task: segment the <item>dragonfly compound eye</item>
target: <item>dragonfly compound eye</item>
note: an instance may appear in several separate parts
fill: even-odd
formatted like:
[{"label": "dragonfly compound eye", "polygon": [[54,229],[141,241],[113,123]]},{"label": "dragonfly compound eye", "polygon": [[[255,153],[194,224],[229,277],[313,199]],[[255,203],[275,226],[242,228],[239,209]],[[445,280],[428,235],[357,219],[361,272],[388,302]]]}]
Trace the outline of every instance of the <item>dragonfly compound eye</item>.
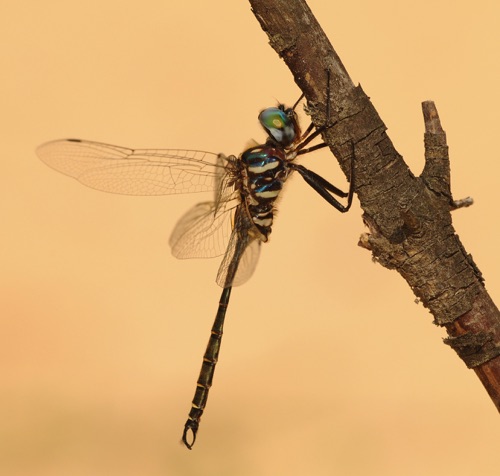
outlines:
[{"label": "dragonfly compound eye", "polygon": [[293,118],[282,109],[284,108],[273,107],[263,110],[259,115],[259,121],[268,134],[279,144],[286,147],[294,142],[296,135],[296,130]]}]

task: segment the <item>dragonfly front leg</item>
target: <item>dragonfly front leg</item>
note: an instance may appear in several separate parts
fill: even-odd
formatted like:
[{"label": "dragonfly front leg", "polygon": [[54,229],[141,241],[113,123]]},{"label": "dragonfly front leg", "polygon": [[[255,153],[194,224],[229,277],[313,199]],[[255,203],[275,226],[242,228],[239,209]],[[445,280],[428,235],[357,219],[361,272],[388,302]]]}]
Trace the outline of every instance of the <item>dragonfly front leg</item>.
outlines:
[{"label": "dragonfly front leg", "polygon": [[[322,126],[313,131],[315,125],[311,122],[306,130],[301,136],[298,144],[295,149],[297,155],[301,155],[306,154],[327,146],[327,144],[323,142],[314,146],[306,148],[305,147],[319,135],[326,130],[336,125],[337,121],[331,123],[330,110],[330,78],[331,74],[329,69],[327,69],[327,79],[326,102],[326,123]],[[294,110],[299,101],[304,97],[303,93],[294,106]]]},{"label": "dragonfly front leg", "polygon": [[[224,321],[232,287],[227,287],[223,289],[214,323],[211,330],[211,334],[209,340],[204,356],[191,409],[183,431],[182,440],[188,449],[191,449],[195,442],[200,420],[202,415],[208,398],[208,394],[211,386],[217,362],[222,338]],[[190,443],[188,440],[189,431],[191,434]]]}]

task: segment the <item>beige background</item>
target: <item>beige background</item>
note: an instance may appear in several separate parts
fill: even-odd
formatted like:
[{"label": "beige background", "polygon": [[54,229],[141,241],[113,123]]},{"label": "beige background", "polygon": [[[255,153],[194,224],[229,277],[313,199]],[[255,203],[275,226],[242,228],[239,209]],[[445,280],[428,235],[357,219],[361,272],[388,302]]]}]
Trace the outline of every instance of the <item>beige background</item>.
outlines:
[{"label": "beige background", "polygon": [[[170,254],[166,240],[178,217],[201,196],[127,197],[92,191],[44,166],[34,155],[35,146],[47,140],[74,136],[134,147],[180,147],[239,153],[250,138],[264,138],[255,118],[259,110],[279,100],[291,104],[300,94],[285,66],[272,50],[245,1],[22,1],[0,4],[1,215],[0,332],[0,473],[8,475],[387,475],[497,475],[500,432],[497,412],[474,374],[440,341],[444,335],[398,275],[372,263],[368,253],[355,245],[364,228],[357,203],[346,217],[335,212],[299,179],[293,179],[287,188],[270,244],[265,246],[254,279],[233,292],[219,368],[195,449],[190,453],[179,442],[220,292],[214,281],[219,261],[176,261]],[[450,143],[454,196],[474,196],[475,207],[454,212],[454,223],[463,242],[483,272],[493,298],[499,299],[498,158],[499,65],[498,1],[336,2],[309,1],[355,82],[361,82],[389,128],[389,135],[417,175],[423,167],[423,129],[420,102],[435,99]],[[345,180],[331,156],[322,151],[302,161],[345,189]]]}]

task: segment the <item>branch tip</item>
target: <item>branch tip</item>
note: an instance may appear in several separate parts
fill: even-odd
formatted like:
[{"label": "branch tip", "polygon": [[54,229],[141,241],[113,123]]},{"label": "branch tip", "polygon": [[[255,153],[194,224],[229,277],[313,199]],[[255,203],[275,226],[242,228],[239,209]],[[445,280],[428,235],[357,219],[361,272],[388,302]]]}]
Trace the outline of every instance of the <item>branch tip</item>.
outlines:
[{"label": "branch tip", "polygon": [[438,112],[436,107],[434,101],[428,100],[423,102],[422,103],[422,110],[424,118],[425,127],[425,131],[428,133],[437,134],[445,132],[442,128]]}]

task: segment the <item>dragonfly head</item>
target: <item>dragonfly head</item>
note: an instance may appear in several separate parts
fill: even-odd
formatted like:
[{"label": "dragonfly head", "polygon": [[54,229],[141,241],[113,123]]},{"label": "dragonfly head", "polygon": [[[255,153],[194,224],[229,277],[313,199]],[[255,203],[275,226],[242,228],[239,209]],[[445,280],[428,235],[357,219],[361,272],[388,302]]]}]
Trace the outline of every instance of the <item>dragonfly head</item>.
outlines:
[{"label": "dragonfly head", "polygon": [[294,142],[300,138],[300,129],[298,124],[297,115],[292,108],[286,108],[281,104],[277,107],[272,107],[264,109],[259,115],[258,119],[261,125],[272,139],[285,148],[291,146]]}]

